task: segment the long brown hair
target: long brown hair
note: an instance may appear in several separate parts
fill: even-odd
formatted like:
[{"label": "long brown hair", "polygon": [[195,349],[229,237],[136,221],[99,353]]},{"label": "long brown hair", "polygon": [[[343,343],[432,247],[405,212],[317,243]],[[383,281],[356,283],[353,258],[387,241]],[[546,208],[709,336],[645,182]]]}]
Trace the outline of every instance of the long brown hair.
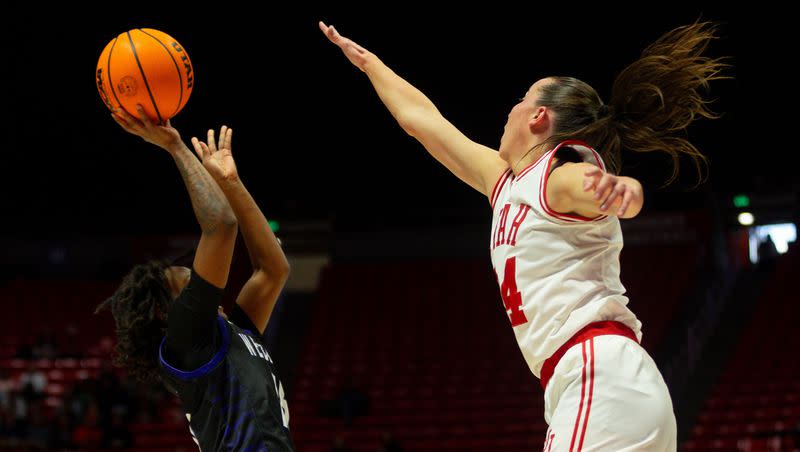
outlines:
[{"label": "long brown hair", "polygon": [[615,79],[610,101],[606,106],[591,85],[571,77],[550,77],[551,83],[545,84],[539,93],[538,104],[550,107],[554,112],[554,134],[537,146],[552,146],[567,139],[577,139],[587,142],[601,153],[610,172],[618,174],[621,167],[621,149],[638,152],[665,152],[672,157],[673,171],[665,185],[672,183],[678,177],[680,153],[692,158],[698,171],[699,183],[703,181],[701,164],[707,164],[707,158],[687,139],[682,136],[685,129],[698,117],[713,119],[720,117],[708,108],[709,101],[701,97],[700,88],[709,89],[709,81],[730,78],[719,74],[728,67],[723,58],[712,59],[702,55],[711,41],[716,39],[717,26],[713,22],[699,22],[679,27],[667,33],[645,49],[639,59],[624,69]]}]

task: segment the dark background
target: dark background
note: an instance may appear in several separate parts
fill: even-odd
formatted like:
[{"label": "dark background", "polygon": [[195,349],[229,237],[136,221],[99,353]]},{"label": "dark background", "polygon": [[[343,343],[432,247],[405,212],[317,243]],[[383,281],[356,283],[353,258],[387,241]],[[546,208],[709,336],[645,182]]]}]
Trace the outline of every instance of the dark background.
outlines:
[{"label": "dark background", "polygon": [[691,191],[698,177],[690,164],[684,165],[681,181],[666,189],[657,188],[669,174],[669,158],[625,155],[624,173],[641,179],[646,187],[646,211],[703,207],[711,196],[727,204],[734,193],[784,194],[797,192],[797,153],[793,145],[794,65],[796,41],[788,13],[760,5],[758,9],[680,8],[657,3],[619,10],[606,6],[516,4],[492,3],[477,7],[451,6],[378,3],[359,9],[301,7],[269,3],[258,8],[234,5],[150,6],[138,2],[98,8],[78,5],[51,7],[16,4],[5,25],[3,72],[9,76],[4,96],[11,144],[0,164],[7,216],[0,229],[7,236],[51,237],[193,232],[197,229],[181,179],[167,153],[120,130],[99,98],[93,76],[101,49],[117,35],[132,28],[149,27],[169,33],[186,48],[193,62],[196,84],[191,100],[173,122],[186,141],[224,123],[235,128],[234,153],[243,179],[269,218],[284,220],[332,220],[339,230],[367,229],[410,224],[489,222],[489,212],[483,197],[453,177],[397,126],[361,73],[317,30],[320,18],[382,58],[394,70],[423,90],[452,122],[474,140],[496,148],[508,111],[535,80],[550,75],[570,75],[589,82],[607,101],[613,77],[667,30],[699,19],[720,21],[720,39],[710,46],[708,56],[731,56],[733,80],[716,82],[708,95],[723,119],[696,122],[687,135],[712,160],[708,182]]}]

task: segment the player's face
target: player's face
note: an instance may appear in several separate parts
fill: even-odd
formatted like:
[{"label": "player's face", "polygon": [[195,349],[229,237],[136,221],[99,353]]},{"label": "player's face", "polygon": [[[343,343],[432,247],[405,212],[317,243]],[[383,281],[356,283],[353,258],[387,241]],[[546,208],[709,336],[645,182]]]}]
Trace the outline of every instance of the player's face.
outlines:
[{"label": "player's face", "polygon": [[536,95],[538,87],[545,79],[542,79],[533,84],[508,114],[508,118],[500,144],[499,153],[500,157],[510,164],[512,164],[520,159],[529,148],[528,144],[531,138],[531,134],[529,123],[536,111]]},{"label": "player's face", "polygon": [[181,266],[170,266],[165,270],[165,274],[172,297],[176,298],[188,283],[191,273],[191,269]]}]

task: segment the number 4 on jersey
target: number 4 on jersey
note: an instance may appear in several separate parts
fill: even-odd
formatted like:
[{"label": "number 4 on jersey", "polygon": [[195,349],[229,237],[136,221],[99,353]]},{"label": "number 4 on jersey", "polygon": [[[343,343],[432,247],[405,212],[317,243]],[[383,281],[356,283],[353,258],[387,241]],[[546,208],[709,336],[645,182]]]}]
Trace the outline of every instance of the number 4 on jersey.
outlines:
[{"label": "number 4 on jersey", "polygon": [[518,291],[516,281],[516,257],[512,257],[506,260],[503,280],[500,286],[502,299],[511,322],[512,328],[529,322],[522,310],[522,300],[521,293]]}]

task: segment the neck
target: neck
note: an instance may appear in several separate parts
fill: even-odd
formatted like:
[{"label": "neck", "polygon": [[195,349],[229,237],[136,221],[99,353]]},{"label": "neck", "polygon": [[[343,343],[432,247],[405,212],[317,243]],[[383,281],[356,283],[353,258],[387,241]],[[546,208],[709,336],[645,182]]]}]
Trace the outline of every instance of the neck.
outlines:
[{"label": "neck", "polygon": [[527,152],[516,162],[511,165],[512,172],[516,176],[523,170],[538,160],[543,155],[547,152],[552,149],[550,146],[539,145],[542,143],[535,143],[530,145]]}]

